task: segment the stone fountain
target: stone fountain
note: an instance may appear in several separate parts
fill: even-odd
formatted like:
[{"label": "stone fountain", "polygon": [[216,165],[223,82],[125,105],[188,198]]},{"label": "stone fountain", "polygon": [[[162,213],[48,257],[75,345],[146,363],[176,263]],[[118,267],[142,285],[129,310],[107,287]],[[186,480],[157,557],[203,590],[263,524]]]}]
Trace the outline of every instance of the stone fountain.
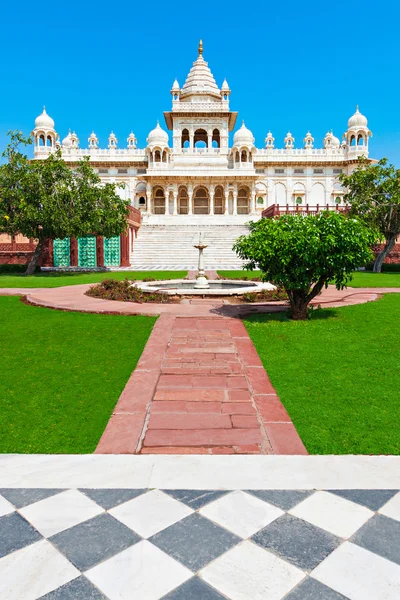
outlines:
[{"label": "stone fountain", "polygon": [[198,273],[196,278],[196,282],[193,289],[210,289],[210,286],[206,277],[205,278],[204,262],[204,258],[203,253],[204,249],[208,247],[203,241],[203,235],[200,231],[199,237],[199,241],[197,245],[193,246],[199,250],[198,269]]}]

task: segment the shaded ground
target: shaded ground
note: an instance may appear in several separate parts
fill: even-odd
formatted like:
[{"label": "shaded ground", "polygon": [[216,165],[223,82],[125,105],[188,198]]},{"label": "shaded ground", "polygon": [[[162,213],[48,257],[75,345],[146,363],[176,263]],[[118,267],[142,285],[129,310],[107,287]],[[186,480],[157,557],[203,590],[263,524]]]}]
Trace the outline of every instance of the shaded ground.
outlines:
[{"label": "shaded ground", "polygon": [[156,319],[144,316],[134,317],[114,316],[63,312],[23,305],[18,297],[0,297],[0,327],[2,342],[0,356],[0,390],[1,408],[0,431],[0,452],[35,453],[80,453],[93,452],[107,423],[113,408],[140,356]]},{"label": "shaded ground", "polygon": [[400,371],[399,367],[400,357],[398,341],[400,313],[400,295],[388,294],[376,302],[336,309],[324,309],[315,313],[311,320],[304,322],[290,322],[284,314],[254,315],[245,320],[246,327],[276,390],[294,423],[308,451],[314,454],[400,454]]}]

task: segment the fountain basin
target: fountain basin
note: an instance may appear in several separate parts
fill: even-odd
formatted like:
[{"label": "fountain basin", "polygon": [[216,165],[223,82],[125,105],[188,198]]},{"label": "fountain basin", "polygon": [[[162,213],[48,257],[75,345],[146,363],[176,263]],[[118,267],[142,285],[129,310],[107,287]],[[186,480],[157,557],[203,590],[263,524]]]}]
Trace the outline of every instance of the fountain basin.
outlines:
[{"label": "fountain basin", "polygon": [[249,292],[255,293],[267,290],[275,290],[275,286],[267,282],[266,283],[249,281],[229,280],[208,280],[209,288],[195,289],[196,280],[191,280],[177,279],[175,280],[170,280],[151,282],[138,282],[134,284],[144,292],[150,293],[161,292],[172,296],[173,295],[185,296],[189,295],[210,296],[230,296],[239,295]]}]

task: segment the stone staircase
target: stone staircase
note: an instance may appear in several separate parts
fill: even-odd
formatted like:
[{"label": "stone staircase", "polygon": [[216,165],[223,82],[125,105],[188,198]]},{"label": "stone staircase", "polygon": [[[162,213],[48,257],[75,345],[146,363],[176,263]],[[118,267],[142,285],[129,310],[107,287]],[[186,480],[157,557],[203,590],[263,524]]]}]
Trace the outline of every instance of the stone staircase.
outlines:
[{"label": "stone staircase", "polygon": [[198,250],[193,247],[199,241],[199,232],[203,234],[204,243],[208,246],[204,251],[205,268],[209,270],[225,269],[229,270],[241,269],[243,263],[231,249],[235,241],[239,236],[249,233],[245,223],[234,223],[230,222],[217,224],[204,224],[204,220],[194,224],[192,219],[183,223],[171,222],[161,223],[143,222],[134,245],[134,250],[131,255],[131,264],[134,270],[176,270],[197,269],[198,261]]}]

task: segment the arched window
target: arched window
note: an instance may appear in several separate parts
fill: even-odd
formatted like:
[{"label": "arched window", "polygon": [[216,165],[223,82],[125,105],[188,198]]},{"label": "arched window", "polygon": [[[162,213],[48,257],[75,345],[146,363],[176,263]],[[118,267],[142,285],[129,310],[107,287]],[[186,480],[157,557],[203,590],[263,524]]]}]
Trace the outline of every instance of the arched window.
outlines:
[{"label": "arched window", "polygon": [[350,139],[350,146],[355,146],[356,144],[356,139],[354,135],[352,135]]},{"label": "arched window", "polygon": [[163,188],[157,188],[154,193],[153,203],[154,209],[154,214],[165,214],[165,194]]},{"label": "arched window", "polygon": [[207,147],[208,139],[207,132],[203,129],[199,129],[195,131],[194,136],[194,147],[199,148],[205,148]]},{"label": "arched window", "polygon": [[167,152],[164,150],[162,154],[162,162],[167,162]]},{"label": "arched window", "polygon": [[48,146],[52,146],[53,144],[52,145],[52,140],[51,136],[47,136],[46,145]]},{"label": "arched window", "polygon": [[40,146],[45,146],[45,137],[42,133],[39,137],[38,144]]},{"label": "arched window", "polygon": [[359,134],[358,136],[357,145],[364,145],[364,138],[362,134]]},{"label": "arched window", "polygon": [[202,187],[196,189],[193,200],[193,214],[209,214],[209,199],[208,190]]},{"label": "arched window", "polygon": [[247,151],[243,150],[242,149],[241,156],[241,162],[247,162]]},{"label": "arched window", "polygon": [[225,205],[224,192],[222,186],[217,186],[215,190],[214,197],[214,214],[224,214]]},{"label": "arched window", "polygon": [[182,148],[186,148],[189,147],[190,143],[189,130],[186,128],[182,130],[181,139],[181,146]]},{"label": "arched window", "polygon": [[187,188],[183,186],[181,186],[178,191],[178,213],[181,214],[188,214],[188,195]]},{"label": "arched window", "polygon": [[218,148],[220,148],[220,133],[218,129],[214,129],[213,131],[212,138],[212,146]]},{"label": "arched window", "polygon": [[160,150],[156,150],[154,153],[154,162],[161,162],[161,154]]},{"label": "arched window", "polygon": [[240,188],[238,192],[237,205],[237,213],[240,214],[248,214],[249,212],[249,190],[246,188]]}]

